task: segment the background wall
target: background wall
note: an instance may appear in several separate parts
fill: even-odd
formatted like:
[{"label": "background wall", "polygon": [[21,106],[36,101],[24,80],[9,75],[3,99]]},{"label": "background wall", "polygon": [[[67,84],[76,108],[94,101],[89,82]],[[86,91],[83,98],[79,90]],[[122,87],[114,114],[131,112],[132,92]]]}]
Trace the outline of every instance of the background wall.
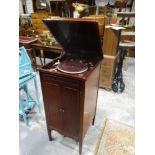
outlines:
[{"label": "background wall", "polygon": [[22,14],[23,12],[23,10],[22,1],[24,2],[25,1],[26,3],[28,13],[33,13],[34,12],[33,9],[33,5],[32,0],[24,0],[20,0],[19,3],[19,14]]},{"label": "background wall", "polygon": [[26,0],[27,7],[28,13],[33,13],[33,7],[32,0]]},{"label": "background wall", "polygon": [[19,14],[22,14],[23,12],[22,4],[22,0],[20,0],[19,3]]}]

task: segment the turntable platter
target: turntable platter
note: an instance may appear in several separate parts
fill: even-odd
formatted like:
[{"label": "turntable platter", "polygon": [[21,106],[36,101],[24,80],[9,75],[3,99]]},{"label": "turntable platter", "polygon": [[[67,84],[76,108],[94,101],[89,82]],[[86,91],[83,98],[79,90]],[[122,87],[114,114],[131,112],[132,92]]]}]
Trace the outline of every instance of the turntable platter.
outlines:
[{"label": "turntable platter", "polygon": [[62,72],[73,74],[81,73],[85,72],[88,68],[82,61],[78,60],[70,59],[72,60],[67,60],[60,63],[57,67],[58,70]]}]

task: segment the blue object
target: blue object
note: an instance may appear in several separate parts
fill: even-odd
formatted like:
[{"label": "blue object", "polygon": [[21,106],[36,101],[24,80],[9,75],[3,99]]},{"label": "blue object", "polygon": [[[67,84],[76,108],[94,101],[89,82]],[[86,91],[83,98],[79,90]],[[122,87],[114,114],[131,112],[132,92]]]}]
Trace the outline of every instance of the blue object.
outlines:
[{"label": "blue object", "polygon": [[[36,77],[37,73],[33,71],[31,64],[31,61],[29,57],[25,48],[23,47],[22,46],[19,50],[19,113],[23,118],[27,126],[28,124],[28,120],[26,112],[31,109],[33,108],[33,106],[37,105],[40,113],[40,108],[39,95],[38,90]],[[34,80],[35,91],[36,99],[33,98],[30,93],[28,88],[28,84],[30,80]],[[24,101],[21,96],[20,93],[21,89],[22,90],[25,92],[26,96],[26,100]]]}]

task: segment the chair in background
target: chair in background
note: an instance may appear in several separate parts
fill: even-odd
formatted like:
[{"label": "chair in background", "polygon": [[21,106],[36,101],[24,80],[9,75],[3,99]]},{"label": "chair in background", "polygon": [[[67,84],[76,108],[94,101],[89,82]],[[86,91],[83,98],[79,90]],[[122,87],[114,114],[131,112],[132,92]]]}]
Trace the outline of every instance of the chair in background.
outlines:
[{"label": "chair in background", "polygon": [[[28,122],[27,112],[31,109],[36,105],[38,108],[40,113],[40,108],[39,95],[38,91],[36,75],[38,74],[35,72],[33,72],[30,59],[27,53],[25,48],[23,47],[22,46],[19,50],[19,115],[23,117],[24,121],[26,124],[26,125],[30,124]],[[36,98],[32,97],[28,87],[28,85],[31,80],[34,80],[35,92],[35,94]],[[26,95],[26,100],[22,99],[21,93],[22,89],[24,91]]]}]

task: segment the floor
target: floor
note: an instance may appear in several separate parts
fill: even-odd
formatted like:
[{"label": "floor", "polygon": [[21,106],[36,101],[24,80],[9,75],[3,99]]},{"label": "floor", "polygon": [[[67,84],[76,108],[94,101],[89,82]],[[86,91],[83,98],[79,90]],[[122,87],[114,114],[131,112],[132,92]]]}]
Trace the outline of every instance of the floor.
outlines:
[{"label": "floor", "polygon": [[[134,106],[135,100],[135,62],[133,58],[129,58],[128,70],[123,72],[123,77],[125,84],[125,91],[122,93],[115,93],[112,91],[107,91],[103,89],[99,89],[96,118],[95,125],[90,127],[88,131],[84,140],[83,147],[83,151],[82,155],[93,155],[97,141],[101,132],[101,128],[103,127],[104,123],[107,118],[120,121],[132,126],[134,126],[135,112],[135,104]],[[78,150],[78,143],[71,139],[63,136],[56,132],[53,132],[52,135],[54,139],[53,141],[49,141],[48,139],[46,127],[46,123],[44,111],[43,104],[42,105],[42,110],[41,114],[37,112],[37,108],[31,113],[29,114],[30,118],[29,120],[30,124],[28,128],[21,120],[19,128],[20,132],[20,142],[19,146],[20,150],[20,155],[79,155]],[[33,91],[32,82],[29,88]],[[42,102],[42,94],[40,96],[40,101]],[[39,89],[40,93],[41,94],[41,89]],[[38,80],[39,82],[39,75]]]}]

